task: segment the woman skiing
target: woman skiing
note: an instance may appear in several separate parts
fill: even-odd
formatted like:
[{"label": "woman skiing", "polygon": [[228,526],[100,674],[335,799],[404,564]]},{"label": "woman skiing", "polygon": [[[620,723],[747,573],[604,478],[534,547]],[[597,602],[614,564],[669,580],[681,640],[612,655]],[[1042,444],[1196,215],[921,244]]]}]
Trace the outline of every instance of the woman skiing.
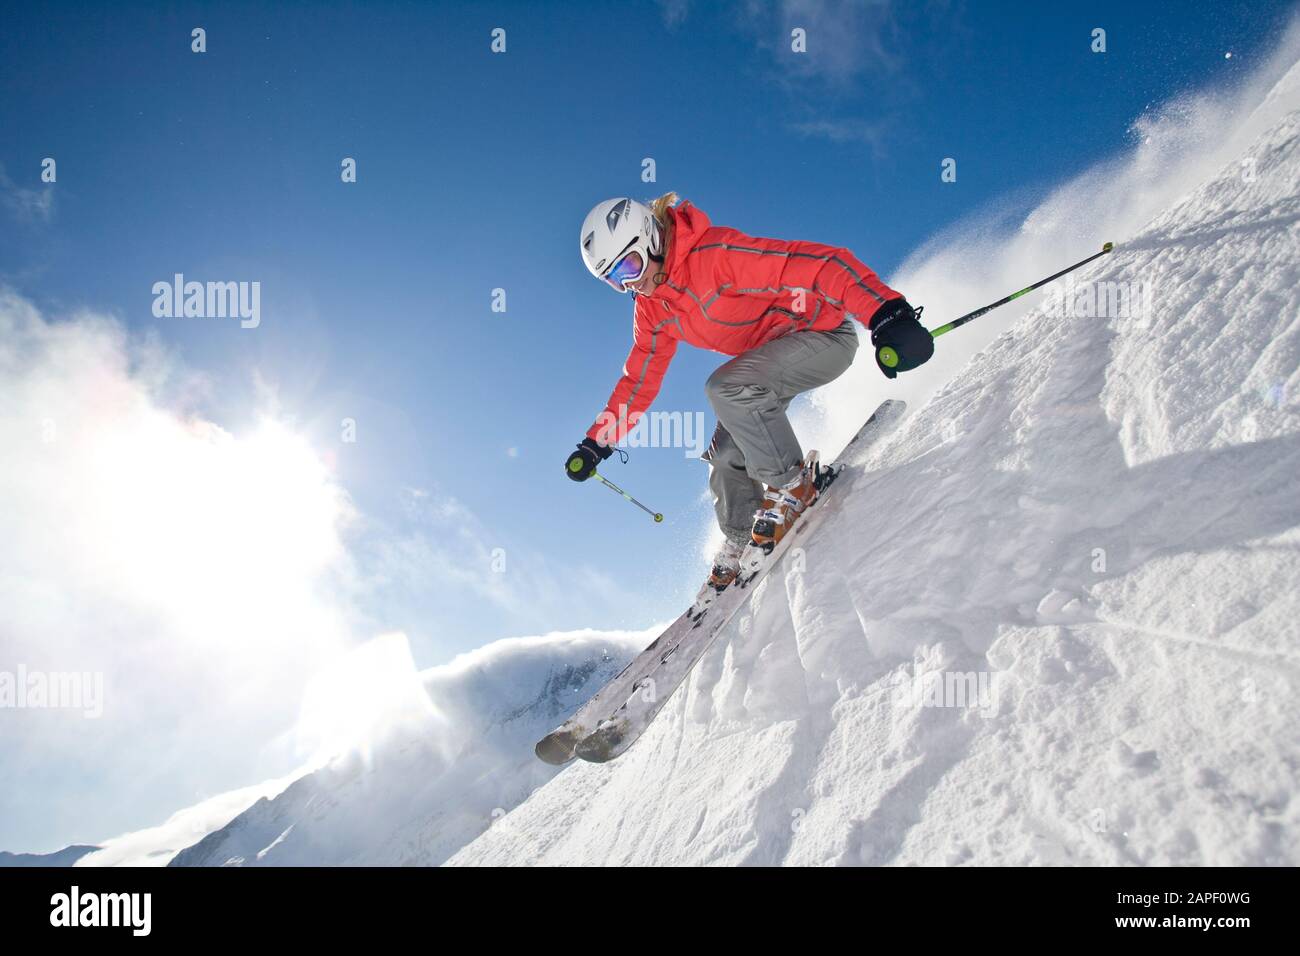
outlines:
[{"label": "woman skiing", "polygon": [[594,206],[581,227],[581,251],[588,270],[619,292],[631,292],[635,298],[632,347],[609,403],[566,462],[566,474],[577,482],[589,478],[651,405],[680,341],[733,356],[708,378],[705,389],[718,423],[706,459],[711,465],[710,486],[725,543],[714,560],[707,586],[720,592],[737,577],[743,548],[751,542],[770,551],[816,498],[819,488],[785,412],[795,396],[833,381],[851,365],[859,343],[853,319],[870,329],[873,347],[891,346],[899,359],[892,369],[876,361],[887,378],[925,363],[933,354],[933,341],[906,300],[845,249],[809,242],[756,238],[727,227],[714,226],[701,210],[669,193],[646,205],[628,198],[611,199]]}]

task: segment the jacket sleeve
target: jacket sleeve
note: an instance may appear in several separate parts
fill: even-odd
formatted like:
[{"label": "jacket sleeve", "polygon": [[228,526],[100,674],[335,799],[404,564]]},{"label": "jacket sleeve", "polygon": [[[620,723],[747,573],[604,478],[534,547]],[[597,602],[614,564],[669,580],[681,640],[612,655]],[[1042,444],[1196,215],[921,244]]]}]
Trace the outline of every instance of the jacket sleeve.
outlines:
[{"label": "jacket sleeve", "polygon": [[847,249],[806,241],[791,241],[752,237],[730,228],[715,228],[709,230],[697,248],[697,254],[705,256],[705,265],[711,269],[714,288],[728,287],[733,294],[806,290],[807,295],[819,298],[865,325],[884,302],[902,297]]},{"label": "jacket sleeve", "polygon": [[638,300],[633,327],[633,343],[622,372],[605,409],[587,432],[587,436],[606,446],[616,445],[632,430],[658,394],[668,367],[676,351],[678,340],[664,331],[663,325],[651,328]]}]

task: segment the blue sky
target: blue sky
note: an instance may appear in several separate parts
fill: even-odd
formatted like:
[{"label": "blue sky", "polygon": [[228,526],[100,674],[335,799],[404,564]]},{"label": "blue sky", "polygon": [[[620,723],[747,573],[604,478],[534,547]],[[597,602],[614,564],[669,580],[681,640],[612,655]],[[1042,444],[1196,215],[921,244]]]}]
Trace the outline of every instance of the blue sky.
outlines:
[{"label": "blue sky", "polygon": [[[710,510],[701,497],[707,470],[678,449],[640,449],[609,474],[670,518],[660,527],[604,490],[565,481],[559,465],[602,406],[626,356],[632,303],[589,278],[577,255],[576,230],[590,205],[611,195],[681,191],[719,222],[756,234],[845,244],[885,276],[935,232],[1006,199],[1026,208],[1051,186],[1124,146],[1130,122],[1155,102],[1235,75],[1269,45],[1290,4],[1252,3],[552,3],[248,5],[7,4],[0,33],[0,158],[7,201],[0,241],[0,280],[53,315],[83,306],[115,314],[135,335],[153,335],[211,381],[204,414],[237,434],[276,396],[276,410],[328,457],[366,523],[356,542],[363,556],[387,533],[451,540],[453,523],[470,528],[552,601],[485,601],[432,576],[377,584],[363,599],[374,621],[409,633],[422,666],[501,636],[585,626],[638,627],[676,614],[705,571],[696,549]],[[179,271],[189,278],[262,282],[262,323],[253,331],[223,320],[154,318],[151,285]],[[701,386],[720,356],[680,351],[656,407],[708,413]],[[58,159],[58,181],[47,209],[23,204],[35,190],[43,157]],[[790,53],[789,30],[808,29],[808,54]],[[340,182],[342,158],[358,160],[358,183]],[[208,52],[190,53],[192,27],[206,28]],[[507,53],[490,53],[490,30],[506,28]],[[944,157],[958,159],[957,183],[939,181]],[[1090,52],[1090,31],[1106,28],[1108,52]],[[342,418],[357,420],[357,442],[339,442]],[[640,181],[643,158],[656,160],[657,183]],[[492,289],[506,289],[507,312],[491,311]],[[924,304],[925,289],[903,289]]]}]

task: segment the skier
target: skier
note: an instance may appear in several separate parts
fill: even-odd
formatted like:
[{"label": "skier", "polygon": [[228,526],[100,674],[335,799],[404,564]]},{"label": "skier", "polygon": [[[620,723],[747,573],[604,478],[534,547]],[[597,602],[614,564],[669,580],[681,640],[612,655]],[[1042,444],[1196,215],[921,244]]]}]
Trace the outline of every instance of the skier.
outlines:
[{"label": "skier", "polygon": [[704,387],[718,422],[705,458],[711,465],[710,486],[725,542],[715,558],[704,591],[722,592],[738,576],[743,548],[751,543],[770,551],[818,495],[816,468],[808,463],[785,412],[795,396],[833,381],[851,365],[859,343],[853,320],[870,329],[873,347],[891,346],[899,358],[893,368],[876,361],[887,378],[925,363],[933,353],[933,339],[907,301],[846,249],[809,242],[755,238],[728,227],[714,226],[701,210],[670,192],[646,205],[626,197],[596,204],[584,221],[579,240],[588,270],[617,291],[634,295],[633,343],[622,374],[604,410],[566,461],[566,474],[575,481],[587,480],[638,421],[654,400],[679,341],[734,356],[711,374]]}]

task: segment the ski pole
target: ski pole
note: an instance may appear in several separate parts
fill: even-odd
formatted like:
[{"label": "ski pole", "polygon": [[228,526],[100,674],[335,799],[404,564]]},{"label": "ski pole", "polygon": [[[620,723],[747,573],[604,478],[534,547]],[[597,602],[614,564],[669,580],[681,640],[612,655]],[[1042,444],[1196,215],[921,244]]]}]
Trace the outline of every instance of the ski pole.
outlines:
[{"label": "ski pole", "polygon": [[[1064,269],[1025,288],[988,305],[984,306],[930,331],[933,339],[943,335],[983,315],[1065,275],[1112,251],[1114,246],[1112,242],[1106,242],[1100,251]],[[888,346],[882,346],[878,352],[880,360],[886,367],[894,368],[898,361],[898,356],[894,349]]]},{"label": "ski pole", "polygon": [[593,471],[592,476],[596,478],[606,486],[623,497],[625,499],[652,516],[655,522],[663,522],[663,514],[652,510],[624,491],[618,486],[601,475],[597,472]]}]

